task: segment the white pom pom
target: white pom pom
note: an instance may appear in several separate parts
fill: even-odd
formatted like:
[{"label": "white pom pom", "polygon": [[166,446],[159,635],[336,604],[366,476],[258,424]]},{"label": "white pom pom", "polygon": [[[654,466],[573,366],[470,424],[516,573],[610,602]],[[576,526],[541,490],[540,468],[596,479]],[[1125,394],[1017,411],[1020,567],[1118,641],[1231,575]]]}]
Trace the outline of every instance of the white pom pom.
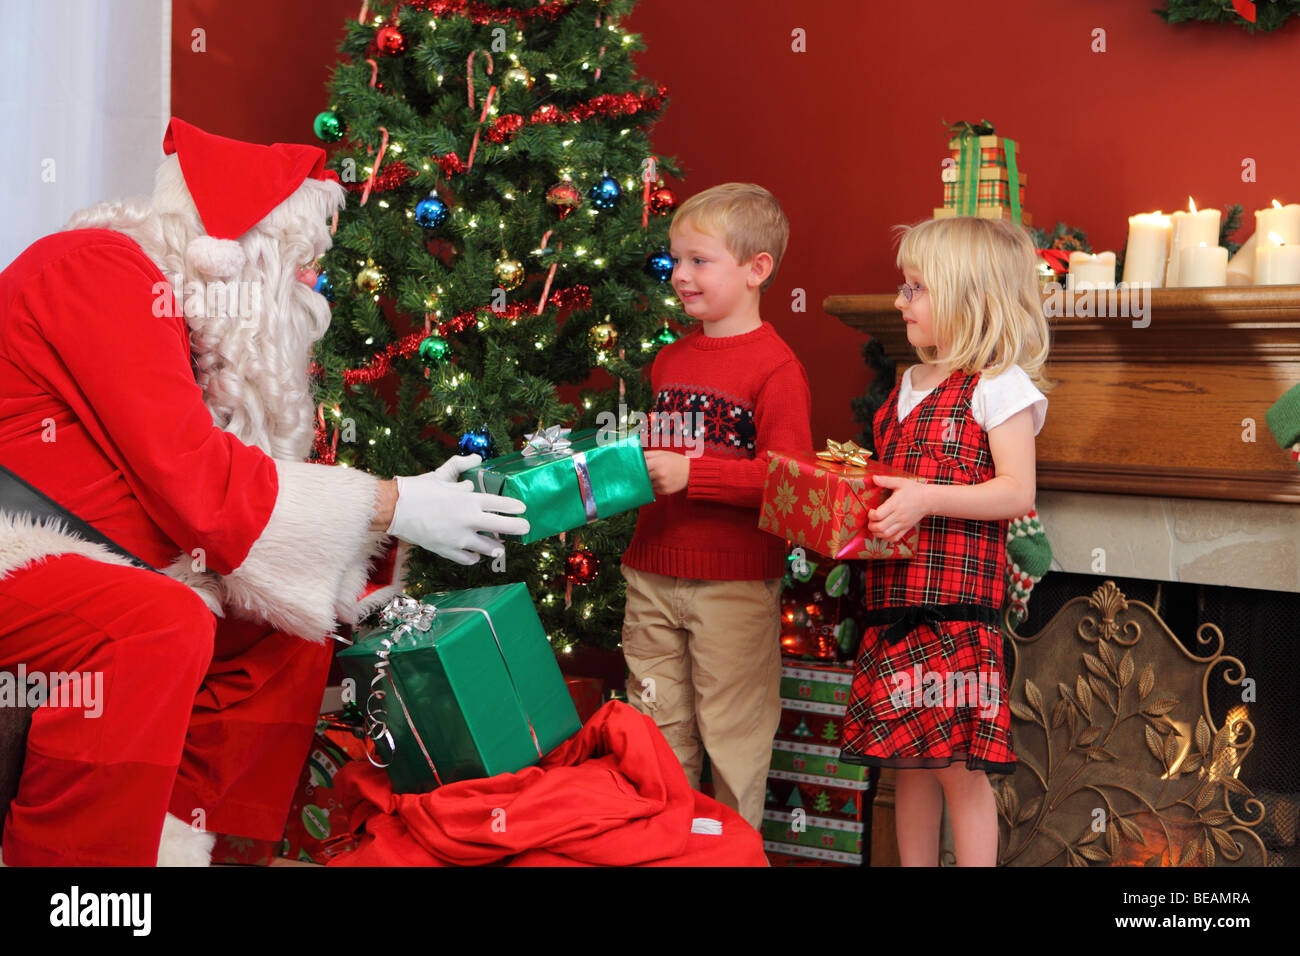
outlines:
[{"label": "white pom pom", "polygon": [[186,246],[186,259],[190,267],[198,270],[211,277],[227,279],[239,275],[247,261],[241,245],[233,240],[218,239],[204,235],[193,240]]}]

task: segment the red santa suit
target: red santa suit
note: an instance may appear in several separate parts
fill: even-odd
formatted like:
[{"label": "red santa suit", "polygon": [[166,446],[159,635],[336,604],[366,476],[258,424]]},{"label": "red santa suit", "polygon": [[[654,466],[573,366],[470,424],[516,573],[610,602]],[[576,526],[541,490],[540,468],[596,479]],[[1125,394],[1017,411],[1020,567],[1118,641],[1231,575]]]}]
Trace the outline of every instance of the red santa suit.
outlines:
[{"label": "red santa suit", "polygon": [[[90,693],[103,681],[97,708],[46,705],[34,711],[20,786],[4,823],[4,864],[154,865],[166,813],[210,831],[263,839],[279,838],[320,705],[337,622],[354,623],[401,590],[407,544],[368,529],[378,508],[378,479],[356,470],[275,458],[218,427],[195,378],[189,328],[160,269],[133,238],[108,229],[76,229],[38,240],[0,275],[0,463],[162,573],[145,570],[59,526],[0,510],[0,670],[61,674]],[[197,185],[202,165],[182,151],[179,159],[210,236],[235,238],[309,178],[323,179],[323,152],[313,147],[235,145],[252,149],[274,171],[241,220],[213,227]],[[172,131],[184,132],[193,155],[220,140],[173,120]],[[224,156],[243,164],[252,157],[234,148]]]}]

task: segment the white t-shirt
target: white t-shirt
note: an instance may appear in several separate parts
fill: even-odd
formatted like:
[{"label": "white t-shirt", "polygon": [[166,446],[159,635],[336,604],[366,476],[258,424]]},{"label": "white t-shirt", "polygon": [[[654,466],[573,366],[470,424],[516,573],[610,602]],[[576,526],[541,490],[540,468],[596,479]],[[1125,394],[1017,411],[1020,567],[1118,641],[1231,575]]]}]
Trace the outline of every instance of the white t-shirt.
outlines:
[{"label": "white t-shirt", "polygon": [[[971,404],[972,415],[977,424],[987,432],[1026,407],[1031,407],[1035,436],[1039,433],[1045,421],[1048,400],[1036,387],[1026,372],[1017,365],[1013,365],[1000,375],[991,377],[986,375],[981,376],[972,393]],[[904,374],[899,389],[897,404],[900,423],[933,389],[918,391],[912,387],[912,372],[918,366],[910,366]]]}]

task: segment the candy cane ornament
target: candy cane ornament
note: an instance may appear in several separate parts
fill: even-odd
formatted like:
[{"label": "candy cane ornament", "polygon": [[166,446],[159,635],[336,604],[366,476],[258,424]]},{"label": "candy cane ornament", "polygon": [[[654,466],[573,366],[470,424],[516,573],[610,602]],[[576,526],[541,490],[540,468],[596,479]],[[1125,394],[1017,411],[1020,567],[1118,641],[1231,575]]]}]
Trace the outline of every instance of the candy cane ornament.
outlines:
[{"label": "candy cane ornament", "polygon": [[[492,83],[487,94],[474,136],[466,165],[466,172],[471,171],[480,137],[482,124],[486,121],[497,89],[496,85]],[[473,111],[474,103],[473,59],[477,51],[471,51],[467,60],[467,89],[469,108]],[[491,52],[484,51],[487,61],[486,71],[488,76],[492,76],[494,67]]]},{"label": "candy cane ornament", "polygon": [[382,135],[380,148],[360,200],[360,205],[365,205],[372,189],[375,179],[384,156],[388,141],[388,132],[386,128],[382,126],[378,128]]},{"label": "candy cane ornament", "polygon": [[[558,265],[558,259],[551,264],[548,272],[535,314],[539,316],[543,312],[552,284],[553,279]],[[538,248],[544,252],[548,240],[552,234],[553,230],[548,230],[542,238]],[[563,242],[557,242],[557,253],[562,250]]]}]

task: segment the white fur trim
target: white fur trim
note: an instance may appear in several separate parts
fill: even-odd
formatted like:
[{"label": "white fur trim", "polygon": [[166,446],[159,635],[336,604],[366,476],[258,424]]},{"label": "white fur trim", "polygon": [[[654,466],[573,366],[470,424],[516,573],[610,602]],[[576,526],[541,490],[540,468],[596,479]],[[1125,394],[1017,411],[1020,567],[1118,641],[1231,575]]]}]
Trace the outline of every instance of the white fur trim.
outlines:
[{"label": "white fur trim", "polygon": [[349,606],[357,603],[371,559],[382,547],[382,539],[368,528],[378,509],[378,478],[351,468],[275,459],[280,488],[270,519],[241,565],[224,578],[227,609],[238,616],[263,620],[280,630],[319,644],[336,630],[342,594],[350,595]]},{"label": "white fur trim", "polygon": [[344,584],[336,610],[339,620],[354,626],[375,610],[384,606],[394,597],[403,593],[408,559],[411,545],[398,538],[394,564],[394,572],[390,583],[363,597],[359,597],[371,577],[370,562],[382,552],[389,536],[382,533],[373,533],[367,540],[366,548],[360,559],[352,564],[345,575]]},{"label": "white fur trim", "polygon": [[34,562],[59,554],[78,554],[102,562],[124,566],[135,567],[129,560],[99,544],[90,542],[77,536],[68,529],[63,519],[53,518],[39,522],[29,514],[0,511],[0,580]]},{"label": "white fur trim", "polygon": [[204,234],[190,241],[185,250],[185,258],[189,265],[208,276],[221,279],[230,279],[241,273],[247,261],[245,253],[238,241],[227,239],[218,239]]},{"label": "white fur trim", "polygon": [[197,830],[169,812],[165,816],[156,863],[160,867],[210,867],[212,853],[216,838],[215,834],[204,830]]},{"label": "white fur trim", "polygon": [[223,619],[225,615],[222,607],[223,593],[222,578],[214,571],[194,571],[192,557],[183,552],[171,564],[158,570],[191,588],[204,602],[215,616]]}]

